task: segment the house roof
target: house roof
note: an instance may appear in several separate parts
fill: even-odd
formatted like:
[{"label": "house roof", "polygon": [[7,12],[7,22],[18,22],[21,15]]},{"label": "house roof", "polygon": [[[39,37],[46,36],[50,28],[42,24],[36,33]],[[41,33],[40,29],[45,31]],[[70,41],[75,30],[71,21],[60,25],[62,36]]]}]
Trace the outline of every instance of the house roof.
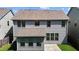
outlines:
[{"label": "house roof", "polygon": [[0,18],[1,20],[3,16],[4,17],[10,10],[6,8],[0,8]]},{"label": "house roof", "polygon": [[23,37],[26,36],[24,37],[29,36],[27,37],[32,36],[36,36],[34,37],[38,36],[36,37],[41,36],[41,37],[45,36],[45,34],[46,30],[41,28],[42,29],[38,28],[24,28],[20,29],[17,29],[19,30],[15,33],[15,37],[16,36],[20,37],[18,36],[22,37],[21,36]]},{"label": "house roof", "polygon": [[13,20],[68,20],[70,18],[66,15],[65,14],[63,11],[57,10],[19,10],[12,19]]},{"label": "house roof", "polygon": [[70,13],[73,9],[75,9],[79,10],[79,7],[71,7],[67,15],[68,17]]}]

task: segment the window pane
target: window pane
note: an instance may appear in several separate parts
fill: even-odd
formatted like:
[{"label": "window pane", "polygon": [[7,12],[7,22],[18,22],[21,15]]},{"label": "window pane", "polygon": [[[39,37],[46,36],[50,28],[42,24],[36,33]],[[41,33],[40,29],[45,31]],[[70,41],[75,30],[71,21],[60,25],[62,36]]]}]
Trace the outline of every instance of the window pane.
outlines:
[{"label": "window pane", "polygon": [[65,21],[62,21],[62,27],[65,27]]},{"label": "window pane", "polygon": [[68,22],[71,23],[71,21]]},{"label": "window pane", "polygon": [[48,36],[50,36],[50,33],[45,34]]},{"label": "window pane", "polygon": [[50,40],[50,34],[48,32],[46,35],[46,40]]},{"label": "window pane", "polygon": [[51,26],[51,22],[49,21],[47,21],[47,27],[50,27]]},{"label": "window pane", "polygon": [[29,46],[33,46],[33,42],[29,42]]},{"label": "window pane", "polygon": [[7,23],[8,27],[9,25],[9,20]]},{"label": "window pane", "polygon": [[35,26],[39,26],[39,21],[35,21]]},{"label": "window pane", "polygon": [[77,23],[75,23],[74,25],[76,28],[77,24]]},{"label": "window pane", "polygon": [[25,46],[25,42],[20,42],[20,46]]},{"label": "window pane", "polygon": [[16,25],[17,21],[13,21],[14,25]]},{"label": "window pane", "polygon": [[55,40],[58,40],[59,38],[59,34],[57,33],[55,33]]},{"label": "window pane", "polygon": [[17,21],[17,26],[20,27],[21,27],[21,21]]},{"label": "window pane", "polygon": [[38,41],[37,46],[41,46],[41,42],[39,42]]},{"label": "window pane", "polygon": [[25,21],[22,21],[22,27],[25,27]]},{"label": "window pane", "polygon": [[54,40],[54,33],[51,33],[51,40]]},{"label": "window pane", "polygon": [[47,37],[46,40],[50,40],[50,37]]}]

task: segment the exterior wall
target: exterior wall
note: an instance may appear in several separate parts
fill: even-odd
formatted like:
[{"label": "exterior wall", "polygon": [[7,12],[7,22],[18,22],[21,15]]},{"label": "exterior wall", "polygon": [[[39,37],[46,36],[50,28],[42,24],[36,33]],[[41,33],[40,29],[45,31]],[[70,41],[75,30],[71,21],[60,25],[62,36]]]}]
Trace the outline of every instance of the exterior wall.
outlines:
[{"label": "exterior wall", "polygon": [[[14,15],[10,12],[0,20],[0,40],[3,39],[12,26],[13,24],[12,20],[11,19],[13,16]],[[9,21],[9,26],[7,25],[7,21]]]},{"label": "exterior wall", "polygon": [[66,31],[67,26],[67,22],[65,27],[62,27],[62,22],[60,21],[52,21],[51,24],[51,28],[47,28],[47,33],[59,33],[59,40],[57,41],[49,41],[49,43],[46,39],[45,42],[46,44],[50,44],[51,43],[56,44],[60,44],[64,42],[64,43],[68,42],[65,40],[67,40],[66,36],[67,38],[67,31],[66,33],[67,29]]},{"label": "exterior wall", "polygon": [[[70,22],[68,28],[68,32],[70,33],[68,33],[71,38],[75,39],[79,39],[79,8],[77,8],[73,7],[70,11],[68,15],[70,18]],[[78,26],[75,26],[75,22],[77,25]]]},{"label": "exterior wall", "polygon": [[[66,24],[65,27],[62,27],[62,21],[51,21],[51,27],[47,27],[47,21],[40,21],[40,26],[37,26],[35,27],[34,21],[26,21],[26,25],[25,28],[24,27],[17,27],[17,22],[15,22],[15,25],[13,25],[13,35],[15,40],[17,40],[17,36],[15,36],[17,31],[21,30],[21,29],[30,28],[31,29],[31,28],[43,28],[43,29],[46,29],[46,33],[45,33],[46,34],[46,33],[59,33],[59,40],[58,41],[48,41],[46,40],[46,35],[45,35],[45,37],[43,38],[44,41],[43,42],[44,44],[61,44],[61,43],[67,43],[67,33],[69,32],[67,30],[68,30],[68,22],[66,21]],[[20,40],[18,39],[19,41],[17,41],[17,50],[39,50],[39,48],[37,47],[33,49],[33,48],[31,48],[27,46],[27,43],[26,43],[26,47],[20,47],[20,45],[19,42],[21,42],[22,40]],[[44,49],[44,47],[42,47],[42,51]],[[26,39],[27,40],[27,39]],[[37,39],[38,40],[38,39]],[[26,41],[27,42],[27,41]]]},{"label": "exterior wall", "polygon": [[[37,26],[35,27],[34,22],[35,21],[26,21],[26,27],[24,28],[31,28],[29,29],[34,28],[40,28],[46,29],[46,33],[59,33],[59,41],[51,41],[49,42],[45,40],[45,43],[54,43],[59,44],[63,43],[64,40],[66,43],[67,39],[66,41],[67,37],[67,23],[66,21],[66,26],[64,27],[62,27],[61,23],[62,25],[62,21],[51,21],[51,27],[47,27],[47,21],[40,21],[40,26]],[[17,27],[17,24],[15,22],[14,29],[14,37],[16,33],[16,32],[20,30],[21,29],[25,29],[21,27]]]},{"label": "exterior wall", "polygon": [[[26,51],[43,51],[44,49],[44,40],[43,42],[44,38],[40,37],[35,38],[37,37],[34,38],[34,37],[31,38],[17,38],[17,50],[19,51],[23,51],[21,50]],[[25,42],[25,46],[24,47],[20,46],[20,42]],[[29,42],[33,42],[33,46],[32,47],[28,46],[28,44]],[[37,46],[36,45],[37,42],[41,42],[41,47]]]}]

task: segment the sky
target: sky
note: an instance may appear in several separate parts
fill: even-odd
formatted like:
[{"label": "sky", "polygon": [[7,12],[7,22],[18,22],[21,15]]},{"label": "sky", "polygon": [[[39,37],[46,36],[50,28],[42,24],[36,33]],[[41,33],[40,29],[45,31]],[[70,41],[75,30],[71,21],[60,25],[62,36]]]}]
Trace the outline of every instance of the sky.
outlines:
[{"label": "sky", "polygon": [[70,7],[9,7],[7,8],[12,9],[15,14],[18,10],[22,9],[33,10],[63,10],[65,13],[66,15],[70,9]]}]

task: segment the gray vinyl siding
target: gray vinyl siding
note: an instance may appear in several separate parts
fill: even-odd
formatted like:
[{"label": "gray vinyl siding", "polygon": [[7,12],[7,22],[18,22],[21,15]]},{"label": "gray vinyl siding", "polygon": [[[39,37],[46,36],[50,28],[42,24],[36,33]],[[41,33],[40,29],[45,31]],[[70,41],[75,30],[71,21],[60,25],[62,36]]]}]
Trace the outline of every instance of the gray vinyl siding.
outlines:
[{"label": "gray vinyl siding", "polygon": [[[34,21],[26,21],[26,26],[25,27],[17,27],[17,22],[15,22],[15,25],[13,27],[14,30],[13,30],[13,35],[14,35],[14,37],[16,37],[16,38],[14,38],[16,40],[17,36],[15,36],[16,35],[16,33],[18,30],[21,30],[26,28],[30,28],[31,29],[31,28],[43,28],[43,29],[46,29],[46,32],[45,32],[45,37],[43,38],[43,44],[61,44],[61,43],[67,43],[67,32],[68,32],[68,29],[67,28],[68,28],[68,25],[67,25],[68,22],[67,21],[65,21],[65,27],[62,27],[62,20],[59,21],[59,20],[56,20],[56,21],[51,21],[51,27],[47,27],[47,21],[40,21],[40,25],[39,26],[35,26],[35,24]],[[19,41],[23,41],[20,39],[20,40],[18,39],[19,41],[17,41],[17,50],[32,50],[33,51],[33,50],[44,50],[44,47],[42,46],[42,48],[39,48],[40,47],[32,48],[27,46],[27,43],[25,44],[26,46],[25,47],[20,47],[20,44]],[[46,33],[58,33],[59,34],[59,40],[58,41],[48,41],[46,40]],[[26,41],[27,42],[27,39],[25,39]],[[37,41],[40,41],[37,39]],[[32,39],[32,38],[31,38]],[[35,45],[35,44],[34,45]],[[34,47],[35,47],[35,46]]]},{"label": "gray vinyl siding", "polygon": [[[13,25],[13,23],[11,19],[13,16],[14,15],[10,12],[8,12],[0,21],[0,40],[3,39],[4,39],[4,38]],[[9,22],[9,27],[7,24],[8,20]]]},{"label": "gray vinyl siding", "polygon": [[[23,51],[21,50],[26,51],[43,51],[44,49],[44,38],[40,37],[33,37],[27,38],[29,37],[24,38],[20,37],[21,38],[17,38],[17,50],[19,51]],[[29,41],[30,42],[33,42],[33,46],[32,47],[28,46]],[[21,47],[23,46],[20,46],[20,42],[25,42],[25,46]],[[37,42],[41,42],[41,47],[37,46],[36,45]]]},{"label": "gray vinyl siding", "polygon": [[[70,18],[70,22],[68,28],[69,28],[68,31],[70,33],[68,33],[70,37],[75,39],[79,39],[79,8],[77,8],[73,7],[70,11],[68,15]],[[74,26],[75,22],[77,25],[78,26]]]}]

